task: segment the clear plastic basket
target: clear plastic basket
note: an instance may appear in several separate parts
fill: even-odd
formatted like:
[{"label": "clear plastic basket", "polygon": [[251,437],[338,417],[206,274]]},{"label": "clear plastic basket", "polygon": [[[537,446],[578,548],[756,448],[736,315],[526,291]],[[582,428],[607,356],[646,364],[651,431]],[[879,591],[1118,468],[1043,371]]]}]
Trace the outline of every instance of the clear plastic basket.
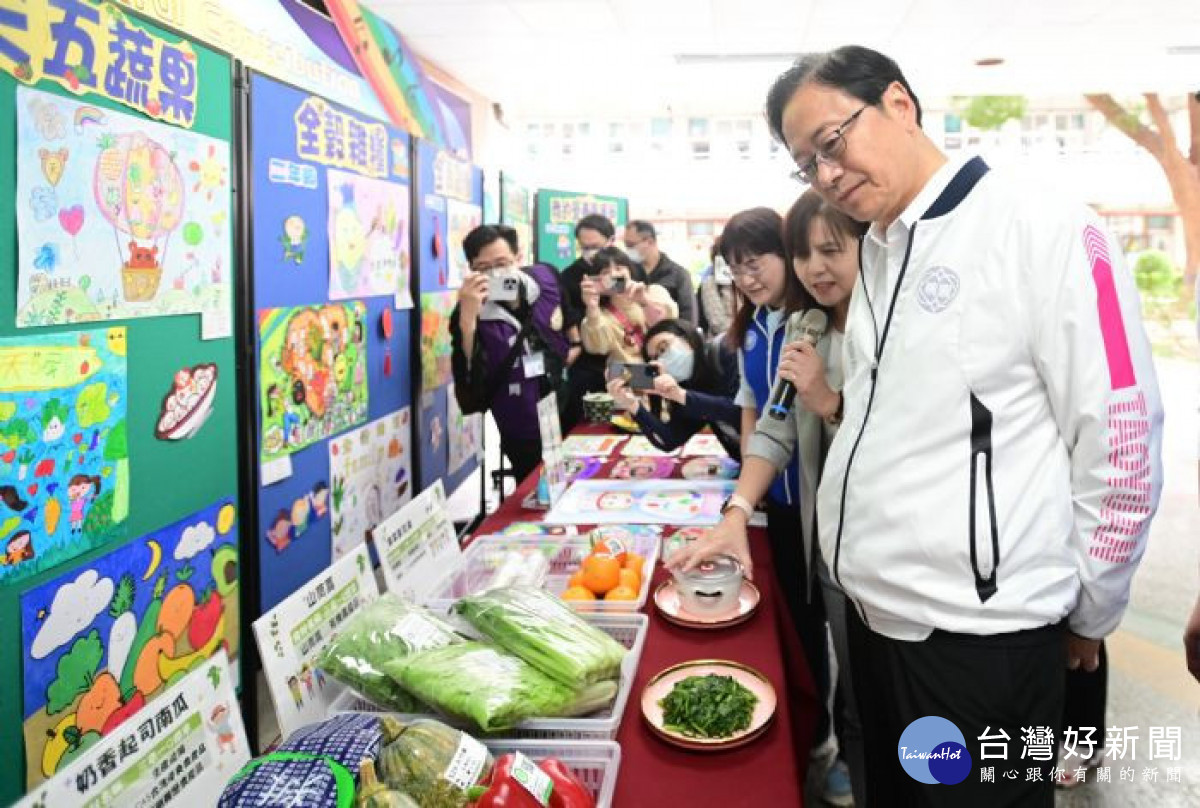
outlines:
[{"label": "clear plastic basket", "polygon": [[[506,553],[513,550],[542,552],[549,559],[549,572],[543,587],[556,596],[566,590],[569,578],[576,572],[591,549],[589,536],[568,537],[520,536],[483,536],[472,542],[464,551],[458,564],[446,573],[423,600],[423,604],[438,614],[446,614],[456,600],[486,588],[495,577]],[[630,538],[631,550],[644,559],[640,590],[637,600],[619,601],[567,601],[575,610],[592,613],[637,612],[644,607],[648,599],[655,565],[660,554],[661,537],[634,534]]]},{"label": "clear plastic basket", "polygon": [[[638,614],[586,614],[584,619],[610,635],[629,651],[622,664],[618,691],[611,707],[583,717],[531,719],[493,736],[522,739],[555,739],[610,740],[615,739],[632,690],[636,673],[644,647],[648,625],[648,617]],[[389,712],[349,688],[331,703],[330,715],[348,712]],[[438,715],[438,719],[484,740],[488,740],[472,722]]]},{"label": "clear plastic basket", "polygon": [[621,759],[621,748],[615,741],[488,739],[484,743],[494,755],[519,752],[539,762],[548,756],[561,760],[589,790],[596,799],[597,808],[612,808]]}]

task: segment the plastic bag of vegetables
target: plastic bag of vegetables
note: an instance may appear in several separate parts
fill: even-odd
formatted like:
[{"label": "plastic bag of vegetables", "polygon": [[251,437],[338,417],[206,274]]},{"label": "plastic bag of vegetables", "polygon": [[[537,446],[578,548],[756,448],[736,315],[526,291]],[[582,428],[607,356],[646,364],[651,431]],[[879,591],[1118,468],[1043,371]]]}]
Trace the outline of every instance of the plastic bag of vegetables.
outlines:
[{"label": "plastic bag of vegetables", "polygon": [[560,599],[543,590],[525,587],[506,587],[462,598],[453,607],[485,636],[555,679],[573,688],[579,688],[597,681],[618,678],[626,649],[607,634],[586,622]]},{"label": "plastic bag of vegetables", "polygon": [[433,719],[419,719],[403,722],[391,717],[384,717],[385,738],[389,739],[379,756],[379,774],[389,787],[402,788],[424,808],[459,808],[469,802],[466,792],[489,777],[494,761],[486,747],[469,735]]},{"label": "plastic bag of vegetables", "polygon": [[316,660],[316,665],[331,676],[380,706],[400,712],[412,712],[421,708],[417,701],[383,672],[383,663],[419,651],[440,647],[464,640],[450,626],[425,609],[389,593],[376,600],[349,621],[341,632]]},{"label": "plastic bag of vegetables", "polygon": [[510,728],[529,718],[580,715],[592,712],[610,703],[617,693],[617,683],[611,680],[597,683],[581,689],[571,688],[548,676],[518,657],[484,643],[467,642],[419,653],[386,663],[383,669],[403,687],[424,702],[449,715],[471,720],[486,733]]}]

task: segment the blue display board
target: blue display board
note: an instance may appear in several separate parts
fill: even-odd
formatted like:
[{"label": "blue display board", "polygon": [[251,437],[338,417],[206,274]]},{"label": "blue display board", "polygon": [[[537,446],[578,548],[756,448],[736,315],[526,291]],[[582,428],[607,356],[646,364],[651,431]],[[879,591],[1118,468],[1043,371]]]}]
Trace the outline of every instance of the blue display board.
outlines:
[{"label": "blue display board", "polygon": [[[298,371],[295,359],[263,355],[256,343],[256,364],[260,377],[285,365],[296,381],[277,398],[260,395],[257,410],[260,446],[263,439],[264,409],[282,405],[295,423],[284,431],[309,429],[280,467],[265,468],[258,494],[259,524],[254,528],[259,546],[260,602],[265,612],[329,565],[333,556],[332,531],[343,489],[331,470],[330,438],[411,405],[413,356],[411,349],[412,310],[396,308],[409,303],[411,285],[406,276],[384,295],[378,282],[350,282],[338,273],[352,268],[370,274],[397,256],[401,276],[409,269],[410,146],[408,134],[302,91],[255,74],[251,83],[252,234],[254,266],[253,305],[261,321],[273,308],[307,312],[314,333],[331,337],[336,350],[352,342],[354,351],[366,351],[367,417],[353,424],[318,419],[327,399],[335,401],[343,389],[341,376],[349,373],[339,354],[328,364],[336,383],[329,380],[319,358],[307,357]],[[405,210],[380,202],[390,186],[401,186]],[[381,230],[396,234],[394,250],[373,247]],[[338,317],[356,299],[366,308],[362,319]],[[412,455],[411,416],[402,434],[392,436]],[[346,288],[375,292],[369,296],[347,297]],[[325,398],[312,392],[316,383],[330,386]]]}]

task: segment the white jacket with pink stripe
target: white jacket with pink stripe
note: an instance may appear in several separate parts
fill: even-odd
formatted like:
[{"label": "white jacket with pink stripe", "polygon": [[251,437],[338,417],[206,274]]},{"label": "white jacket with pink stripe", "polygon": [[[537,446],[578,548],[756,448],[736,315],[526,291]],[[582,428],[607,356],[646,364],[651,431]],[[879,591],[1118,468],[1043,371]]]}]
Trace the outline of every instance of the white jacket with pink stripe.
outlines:
[{"label": "white jacket with pink stripe", "polygon": [[876,227],[864,238],[859,281],[852,297],[844,348],[844,421],[827,456],[818,497],[820,540],[829,569],[872,630],[900,640],[923,640],[933,629],[986,635],[1039,627],[1067,618],[1071,630],[1084,637],[1103,638],[1120,623],[1160,494],[1162,410],[1150,347],[1141,320],[1138,293],[1120,250],[1091,209],[1033,187],[976,159],[945,166],[886,232]]}]

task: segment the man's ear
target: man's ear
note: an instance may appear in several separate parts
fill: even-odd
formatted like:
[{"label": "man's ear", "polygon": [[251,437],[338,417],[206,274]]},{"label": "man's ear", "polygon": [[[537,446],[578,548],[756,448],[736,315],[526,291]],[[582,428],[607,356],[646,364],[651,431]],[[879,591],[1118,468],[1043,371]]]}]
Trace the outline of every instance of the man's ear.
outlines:
[{"label": "man's ear", "polygon": [[912,98],[902,84],[898,81],[893,81],[884,91],[880,102],[889,115],[902,124],[906,130],[920,128],[917,123],[916,106]]}]

